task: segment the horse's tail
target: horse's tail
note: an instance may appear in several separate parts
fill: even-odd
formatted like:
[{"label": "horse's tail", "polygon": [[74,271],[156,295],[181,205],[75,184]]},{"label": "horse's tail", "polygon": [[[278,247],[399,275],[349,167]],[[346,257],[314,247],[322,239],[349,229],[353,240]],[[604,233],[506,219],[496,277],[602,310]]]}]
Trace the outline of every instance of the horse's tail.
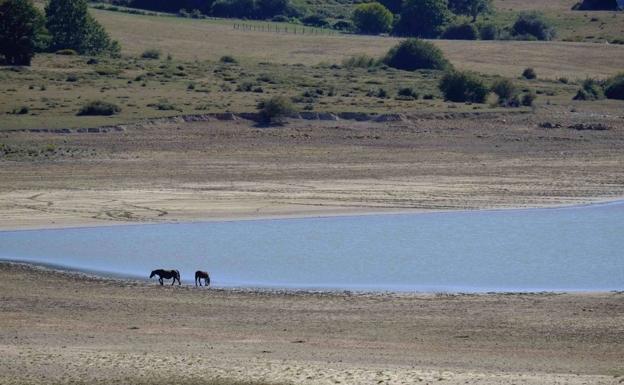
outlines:
[{"label": "horse's tail", "polygon": [[[174,270],[175,272],[175,279],[176,277],[177,279],[179,284],[181,284],[180,278],[180,274],[179,270]],[[175,281],[175,280],[174,278],[174,283]]]}]

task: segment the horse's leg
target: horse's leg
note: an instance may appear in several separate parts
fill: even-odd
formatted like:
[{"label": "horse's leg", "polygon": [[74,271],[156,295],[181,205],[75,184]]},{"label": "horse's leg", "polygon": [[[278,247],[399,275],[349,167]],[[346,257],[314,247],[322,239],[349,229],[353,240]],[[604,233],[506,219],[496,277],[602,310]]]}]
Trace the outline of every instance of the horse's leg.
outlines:
[{"label": "horse's leg", "polygon": [[159,277],[159,282],[162,287],[163,283],[164,285],[162,277]]}]

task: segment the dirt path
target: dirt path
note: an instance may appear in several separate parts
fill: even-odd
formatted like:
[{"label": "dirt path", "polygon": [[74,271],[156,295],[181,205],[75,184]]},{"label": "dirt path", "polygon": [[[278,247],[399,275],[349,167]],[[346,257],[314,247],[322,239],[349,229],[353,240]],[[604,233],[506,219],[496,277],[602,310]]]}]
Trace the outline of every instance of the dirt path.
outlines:
[{"label": "dirt path", "polygon": [[371,295],[247,292],[198,289],[189,287],[160,287],[151,283],[97,279],[4,263],[0,268],[0,384],[68,383],[77,380],[87,383],[126,383],[153,378],[161,374],[189,379],[227,378],[303,384],[370,383],[403,384],[421,383],[469,384],[615,384],[624,381],[624,293],[584,294],[460,295]]}]

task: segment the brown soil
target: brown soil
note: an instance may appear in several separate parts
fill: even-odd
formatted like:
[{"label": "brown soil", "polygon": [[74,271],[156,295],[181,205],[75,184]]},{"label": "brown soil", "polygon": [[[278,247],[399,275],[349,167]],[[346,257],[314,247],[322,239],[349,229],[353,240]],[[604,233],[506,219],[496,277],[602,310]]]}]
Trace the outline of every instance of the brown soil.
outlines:
[{"label": "brown soil", "polygon": [[[282,127],[258,127],[246,120],[149,125],[127,129],[123,132],[62,134],[56,133],[6,132],[1,134],[0,141],[20,151],[0,159],[0,179],[8,182],[0,184],[0,228],[19,228],[270,216],[313,215],[389,211],[499,208],[574,204],[624,197],[624,120],[608,111],[574,112],[554,107],[544,107],[534,114],[444,114],[409,117],[408,121],[379,123],[347,121],[293,121]],[[579,124],[594,128],[600,123],[610,129],[604,131],[567,128]],[[561,128],[541,128],[543,122],[561,124]]]},{"label": "brown soil", "polygon": [[189,380],[222,378],[303,384],[408,384],[419,383],[466,384],[615,384],[624,380],[624,293],[583,294],[401,295],[396,294],[294,293],[217,290],[189,287],[161,287],[154,283],[101,279],[4,263],[0,267],[0,384],[80,383],[162,383],[164,377],[177,384]]}]

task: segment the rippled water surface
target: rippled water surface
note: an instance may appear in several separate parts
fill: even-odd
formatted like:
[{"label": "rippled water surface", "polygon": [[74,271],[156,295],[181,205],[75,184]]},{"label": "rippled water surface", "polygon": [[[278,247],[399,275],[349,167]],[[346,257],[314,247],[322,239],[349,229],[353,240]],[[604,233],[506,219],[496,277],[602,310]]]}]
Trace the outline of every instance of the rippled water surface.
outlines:
[{"label": "rippled water surface", "polygon": [[191,281],[196,269],[208,270],[216,286],[274,287],[281,288],[416,291],[454,291],[477,292],[487,291],[592,290],[624,290],[624,202],[610,204],[554,209],[459,212],[268,220],[213,222],[0,232],[0,258],[54,264],[79,269],[147,278],[152,268],[179,268],[184,280]]}]

